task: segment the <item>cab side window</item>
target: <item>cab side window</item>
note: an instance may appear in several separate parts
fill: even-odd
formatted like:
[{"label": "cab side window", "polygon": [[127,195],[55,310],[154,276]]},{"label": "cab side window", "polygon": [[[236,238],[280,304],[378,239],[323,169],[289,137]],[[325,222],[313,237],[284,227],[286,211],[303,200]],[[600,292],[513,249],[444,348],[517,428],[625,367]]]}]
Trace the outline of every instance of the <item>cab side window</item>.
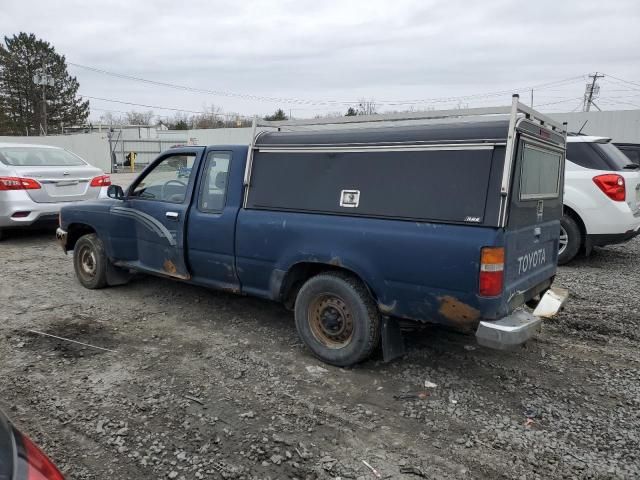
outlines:
[{"label": "cab side window", "polygon": [[193,167],[196,157],[195,153],[187,153],[173,155],[166,157],[144,176],[131,193],[130,196],[142,199],[152,200],[173,203],[183,203],[186,197],[187,187],[193,171]]},{"label": "cab side window", "polygon": [[223,210],[225,203],[229,169],[231,158],[231,152],[214,152],[208,153],[202,177],[202,183],[198,205],[199,210],[209,212],[219,212]]}]

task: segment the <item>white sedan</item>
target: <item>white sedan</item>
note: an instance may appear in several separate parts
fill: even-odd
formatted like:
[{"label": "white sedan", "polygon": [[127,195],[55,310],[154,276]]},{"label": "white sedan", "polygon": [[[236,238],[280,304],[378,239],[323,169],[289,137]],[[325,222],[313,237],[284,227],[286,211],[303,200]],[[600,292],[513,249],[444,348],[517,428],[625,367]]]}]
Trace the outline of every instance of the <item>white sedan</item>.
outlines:
[{"label": "white sedan", "polygon": [[61,207],[69,203],[106,197],[106,188],[111,184],[109,175],[105,175],[100,169],[92,166],[76,155],[61,148],[39,145],[0,143],[0,239],[5,229],[30,226],[46,223],[55,223]]}]

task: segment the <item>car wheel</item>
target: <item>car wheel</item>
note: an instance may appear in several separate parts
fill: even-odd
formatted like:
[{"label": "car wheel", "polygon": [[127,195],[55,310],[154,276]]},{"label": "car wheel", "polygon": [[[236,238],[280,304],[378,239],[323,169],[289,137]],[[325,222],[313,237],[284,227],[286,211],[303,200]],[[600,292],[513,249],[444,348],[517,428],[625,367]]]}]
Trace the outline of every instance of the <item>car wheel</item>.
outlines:
[{"label": "car wheel", "polygon": [[97,289],[104,288],[107,284],[107,270],[108,260],[105,253],[103,243],[97,235],[93,234],[86,234],[79,238],[74,247],[74,267],[76,275],[79,281],[85,288],[92,289]]},{"label": "car wheel", "polygon": [[315,355],[324,362],[338,366],[350,366],[365,360],[378,345],[380,337],[380,314],[374,301],[362,282],[349,275],[337,272],[332,272],[314,276],[303,285],[297,296],[295,304],[295,320],[298,333],[302,340]]},{"label": "car wheel", "polygon": [[0,229],[0,240],[2,240],[4,235],[3,236],[3,231],[4,230]]},{"label": "car wheel", "polygon": [[559,249],[558,264],[563,265],[573,260],[578,253],[582,242],[582,233],[576,221],[570,216],[564,215],[561,220],[560,236],[559,243]]}]

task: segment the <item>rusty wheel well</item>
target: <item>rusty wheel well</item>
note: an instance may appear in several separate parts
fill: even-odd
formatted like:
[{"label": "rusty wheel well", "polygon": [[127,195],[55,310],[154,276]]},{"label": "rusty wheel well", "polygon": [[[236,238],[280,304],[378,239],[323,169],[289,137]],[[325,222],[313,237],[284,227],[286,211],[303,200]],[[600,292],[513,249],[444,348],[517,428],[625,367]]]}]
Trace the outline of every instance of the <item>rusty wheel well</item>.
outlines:
[{"label": "rusty wheel well", "polygon": [[280,295],[281,300],[287,308],[292,309],[295,303],[295,300],[299,290],[306,281],[312,277],[321,273],[330,272],[343,272],[359,280],[367,289],[375,301],[376,299],[375,294],[363,279],[356,273],[346,268],[340,266],[328,264],[312,262],[302,262],[294,265],[288,270],[281,284]]},{"label": "rusty wheel well", "polygon": [[73,250],[78,239],[84,235],[94,233],[96,233],[95,229],[89,225],[83,224],[70,224],[67,230],[67,237],[66,250]]}]

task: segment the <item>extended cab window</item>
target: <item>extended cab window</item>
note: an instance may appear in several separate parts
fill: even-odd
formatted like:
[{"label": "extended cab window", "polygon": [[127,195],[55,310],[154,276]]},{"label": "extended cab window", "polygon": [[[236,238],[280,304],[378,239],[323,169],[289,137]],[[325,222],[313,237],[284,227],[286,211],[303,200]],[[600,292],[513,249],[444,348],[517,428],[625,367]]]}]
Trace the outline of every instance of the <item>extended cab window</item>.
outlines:
[{"label": "extended cab window", "polygon": [[219,212],[224,208],[227,183],[227,179],[231,157],[231,153],[227,152],[210,152],[207,157],[203,178],[199,201],[199,209],[203,211]]},{"label": "extended cab window", "polygon": [[520,190],[520,200],[548,198],[556,198],[559,194],[559,190],[560,170],[562,157],[560,153],[554,152],[530,145],[524,144],[521,169]]},{"label": "extended cab window", "polygon": [[146,174],[136,186],[130,196],[145,199],[161,201],[173,203],[182,203],[185,199],[189,180],[192,174],[192,168],[196,157],[194,153],[183,153],[169,156],[165,158]]}]

